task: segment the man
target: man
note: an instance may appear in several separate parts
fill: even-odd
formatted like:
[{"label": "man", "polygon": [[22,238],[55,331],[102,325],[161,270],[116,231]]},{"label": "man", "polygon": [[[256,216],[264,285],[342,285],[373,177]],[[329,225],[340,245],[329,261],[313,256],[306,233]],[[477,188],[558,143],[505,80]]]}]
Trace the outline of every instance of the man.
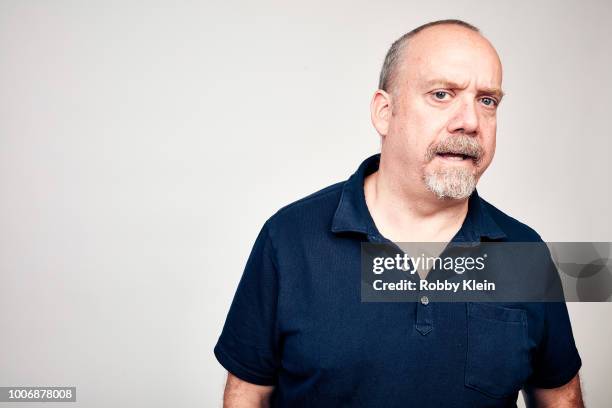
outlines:
[{"label": "man", "polygon": [[496,112],[502,97],[502,67],[496,51],[475,27],[454,19],[425,24],[400,38],[389,49],[371,105],[372,122],[382,139],[381,154],[368,158],[346,182],[335,184],[279,210],[262,228],[248,261],[214,354],[229,372],[224,401],[226,407],[286,406],[291,407],[513,407],[522,388],[529,406],[582,407],[578,370],[582,364],[575,346],[565,303],[526,303],[523,308],[508,308],[494,304],[429,302],[425,296],[419,303],[365,303],[360,300],[360,251],[362,242],[405,242],[542,241],[537,233],[479,198],[474,186],[491,162],[495,150]]}]

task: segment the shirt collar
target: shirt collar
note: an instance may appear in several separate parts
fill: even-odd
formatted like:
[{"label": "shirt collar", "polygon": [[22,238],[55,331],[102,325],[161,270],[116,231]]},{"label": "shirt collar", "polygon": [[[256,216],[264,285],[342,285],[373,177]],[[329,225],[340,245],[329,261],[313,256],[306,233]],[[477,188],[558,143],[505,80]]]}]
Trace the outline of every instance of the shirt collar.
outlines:
[{"label": "shirt collar", "polygon": [[[364,179],[378,169],[381,154],[376,154],[366,159],[344,184],[340,200],[334,216],[331,229],[333,233],[346,232],[356,232],[366,234],[370,237],[382,238],[376,227],[365,202],[364,185]],[[492,217],[484,202],[475,190],[468,200],[468,212],[462,226],[453,239],[454,242],[462,242],[481,241],[481,238],[496,239],[504,239],[506,235]]]}]

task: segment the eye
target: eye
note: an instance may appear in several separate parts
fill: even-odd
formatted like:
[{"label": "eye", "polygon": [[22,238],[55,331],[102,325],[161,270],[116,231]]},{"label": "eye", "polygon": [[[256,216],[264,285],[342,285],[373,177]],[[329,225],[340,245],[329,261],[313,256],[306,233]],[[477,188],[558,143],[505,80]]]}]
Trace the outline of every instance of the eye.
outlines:
[{"label": "eye", "polygon": [[486,106],[493,107],[497,106],[497,101],[492,98],[488,97],[485,97],[481,99],[482,103]]},{"label": "eye", "polygon": [[437,91],[433,93],[434,98],[438,100],[444,100],[446,96],[450,96],[450,94],[448,92],[444,91]]}]

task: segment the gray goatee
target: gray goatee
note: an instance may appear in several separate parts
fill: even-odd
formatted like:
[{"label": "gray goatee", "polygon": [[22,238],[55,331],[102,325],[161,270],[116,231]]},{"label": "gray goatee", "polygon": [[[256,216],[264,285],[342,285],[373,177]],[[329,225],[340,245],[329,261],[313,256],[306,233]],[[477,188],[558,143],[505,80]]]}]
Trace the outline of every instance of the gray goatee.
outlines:
[{"label": "gray goatee", "polygon": [[[458,166],[449,165],[433,171],[426,172],[424,175],[424,180],[426,187],[440,199],[463,199],[469,197],[476,188],[477,180],[475,170]],[[472,160],[476,166],[480,163],[484,153],[483,150],[474,138],[463,135],[449,137],[439,143],[430,145],[426,154],[426,163],[432,161],[437,155],[446,153],[459,154],[466,156],[468,160]]]}]

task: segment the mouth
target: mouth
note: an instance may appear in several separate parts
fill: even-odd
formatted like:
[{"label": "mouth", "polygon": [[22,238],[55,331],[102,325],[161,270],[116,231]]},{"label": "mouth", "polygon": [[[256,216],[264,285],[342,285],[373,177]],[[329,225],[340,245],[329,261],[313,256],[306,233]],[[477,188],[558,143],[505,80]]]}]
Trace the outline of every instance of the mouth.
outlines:
[{"label": "mouth", "polygon": [[441,153],[436,153],[436,157],[438,157],[445,160],[458,162],[467,161],[475,162],[477,158],[468,154],[449,152],[443,152]]}]

